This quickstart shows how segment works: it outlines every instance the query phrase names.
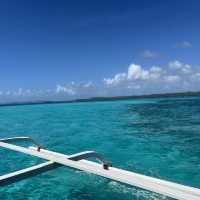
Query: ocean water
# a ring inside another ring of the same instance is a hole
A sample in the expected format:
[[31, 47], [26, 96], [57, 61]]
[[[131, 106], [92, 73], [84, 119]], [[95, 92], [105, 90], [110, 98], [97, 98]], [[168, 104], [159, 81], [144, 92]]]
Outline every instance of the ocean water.
[[[48, 149], [68, 154], [74, 153], [87, 150], [94, 150], [104, 155], [104, 157], [112, 162], [114, 166], [143, 174], [168, 180], [183, 184], [200, 188], [200, 98], [196, 97], [188, 98], [167, 98], [147, 99], [120, 101], [60, 104], [32, 105], [0, 107], [0, 138], [20, 135], [31, 136]], [[54, 200], [106, 200], [110, 199], [121, 200], [152, 200], [168, 199], [170, 198], [137, 188], [131, 187], [93, 175], [63, 167], [59, 168], [5, 187], [0, 187], [0, 200], [41, 200], [45, 199]], [[42, 160], [36, 158], [0, 148], [0, 175], [34, 165], [42, 162]]]

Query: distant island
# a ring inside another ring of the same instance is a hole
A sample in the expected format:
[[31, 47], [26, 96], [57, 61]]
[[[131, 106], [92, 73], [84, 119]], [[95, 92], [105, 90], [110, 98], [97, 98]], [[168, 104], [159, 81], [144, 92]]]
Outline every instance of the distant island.
[[23, 105], [27, 105], [46, 104], [50, 104], [67, 103], [71, 103], [86, 102], [90, 102], [105, 101], [109, 101], [128, 100], [135, 99], [154, 98], [159, 98], [166, 97], [164, 98], [175, 97], [191, 97], [200, 96], [200, 91], [196, 92], [187, 92], [169, 93], [151, 94], [140, 95], [124, 96], [103, 97], [96, 97], [77, 99], [72, 100], [56, 101], [40, 101], [24, 102], [20, 102], [4, 103], [0, 103], [0, 106], [10, 106]]

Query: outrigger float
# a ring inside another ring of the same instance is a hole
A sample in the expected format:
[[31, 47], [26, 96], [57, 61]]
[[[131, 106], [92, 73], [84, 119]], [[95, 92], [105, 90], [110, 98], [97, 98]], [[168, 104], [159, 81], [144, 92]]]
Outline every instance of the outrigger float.
[[[86, 151], [71, 155], [67, 155], [47, 150], [36, 142], [36, 141], [28, 137], [13, 137], [11, 138], [0, 139], [0, 147], [23, 153], [40, 158], [47, 160], [46, 162], [24, 169], [4, 175], [0, 176], [0, 186], [8, 185], [19, 181], [42, 173], [59, 167], [64, 166], [94, 174], [113, 180], [119, 182], [132, 186], [140, 188], [167, 196], [175, 199], [184, 200], [200, 200], [200, 189], [195, 188], [159, 179], [116, 168], [112, 167], [112, 163], [106, 160], [99, 154], [93, 151]], [[25, 147], [12, 144], [10, 143], [14, 142], [18, 142], [19, 141], [28, 141], [32, 142], [35, 146]], [[91, 158], [89, 157], [94, 157], [103, 164], [101, 164], [84, 159]]]

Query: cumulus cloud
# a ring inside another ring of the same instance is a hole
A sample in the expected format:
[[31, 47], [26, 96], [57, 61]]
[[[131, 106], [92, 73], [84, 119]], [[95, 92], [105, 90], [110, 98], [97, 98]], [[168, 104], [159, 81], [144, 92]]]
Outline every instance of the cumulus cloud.
[[116, 74], [113, 78], [104, 78], [104, 83], [105, 81], [106, 85], [117, 85], [118, 83], [122, 83], [125, 79], [126, 81], [126, 75], [127, 77], [126, 73], [120, 73]]
[[[108, 78], [104, 79], [104, 84], [109, 88], [113, 88], [109, 90], [117, 92], [117, 87], [119, 93], [121, 92], [129, 94], [157, 93], [169, 92], [173, 92], [193, 90], [200, 90], [200, 68], [175, 60], [170, 62], [166, 65], [161, 67], [159, 66], [154, 66], [147, 68], [137, 64], [132, 64], [128, 66], [127, 72], [117, 74], [112, 78]], [[199, 84], [196, 83], [199, 82]]]
[[163, 70], [159, 67], [157, 66], [153, 66], [150, 68], [150, 72], [159, 73]]
[[[65, 100], [63, 99], [78, 98], [82, 98], [89, 97], [95, 95], [95, 91], [97, 88], [95, 84], [91, 81], [87, 81], [89, 82], [84, 82], [78, 83], [72, 82], [68, 84], [63, 85], [59, 84], [56, 87], [54, 97], [55, 98], [59, 100], [60, 99]], [[53, 91], [52, 93], [54, 93]]]
[[185, 64], [177, 60], [174, 61], [170, 62], [169, 62], [168, 66], [173, 70], [179, 70], [183, 72], [184, 73], [190, 73], [192, 69], [191, 65], [187, 64]]
[[142, 68], [142, 66], [136, 64], [132, 64], [130, 65], [129, 65], [127, 73], [121, 73], [117, 74], [112, 78], [107, 78], [104, 79], [104, 83], [107, 85], [115, 85], [120, 84], [126, 82], [127, 84], [136, 81], [134, 82], [140, 81], [153, 80], [159, 78], [163, 70], [159, 67], [154, 66], [149, 69], [149, 70]]
[[200, 72], [199, 72], [192, 74], [191, 79], [194, 81], [200, 81]]
[[65, 93], [69, 95], [75, 95], [76, 94], [75, 90], [71, 87], [67, 86], [57, 85], [56, 87], [56, 91], [57, 95], [59, 93]]
[[20, 88], [12, 94], [15, 94], [13, 95], [20, 96], [24, 94], [23, 91], [23, 90], [24, 89]]
[[141, 79], [143, 80], [148, 79], [149, 75], [149, 71], [142, 69], [143, 68], [139, 65], [133, 64], [131, 64], [128, 69], [127, 79], [128, 78], [130, 80], [137, 80]]
[[183, 41], [175, 45], [176, 48], [191, 48], [192, 46], [192, 44], [188, 41]]
[[47, 89], [28, 89], [19, 88], [14, 91], [10, 90], [4, 91], [0, 90], [0, 103], [12, 101], [12, 102], [21, 101], [49, 100], [55, 101], [58, 100], [69, 100], [79, 98], [85, 98], [97, 96], [111, 96], [132, 95], [149, 94], [156, 93], [175, 92], [192, 91], [196, 91], [200, 90], [200, 68], [196, 66], [182, 62], [178, 60], [174, 60], [165, 65], [161, 66], [144, 66], [137, 64], [133, 63], [128, 66], [125, 72], [116, 73], [113, 77], [104, 78], [102, 82], [95, 82], [90, 81], [84, 82], [73, 82], [65, 84], [57, 84], [55, 88]]
[[167, 82], [172, 83], [180, 81], [181, 78], [177, 75], [168, 75], [170, 76], [166, 76], [165, 79]]
[[160, 56], [159, 53], [153, 51], [147, 50], [146, 50], [142, 53], [142, 57], [146, 59], [154, 59], [159, 57]]
[[94, 86], [93, 82], [91, 81], [88, 82], [83, 84], [83, 87], [88, 88], [90, 88]]

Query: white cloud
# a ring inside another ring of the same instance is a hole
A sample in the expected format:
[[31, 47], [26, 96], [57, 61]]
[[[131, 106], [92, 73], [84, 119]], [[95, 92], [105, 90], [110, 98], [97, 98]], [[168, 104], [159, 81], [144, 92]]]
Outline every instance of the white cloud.
[[[109, 94], [113, 91], [117, 94], [117, 87], [119, 93], [136, 94], [151, 93], [184, 91], [193, 90], [200, 90], [200, 69], [194, 66], [176, 60], [168, 63], [168, 65], [163, 67], [157, 66], [153, 66], [149, 68], [145, 68], [140, 65], [134, 64], [129, 65], [127, 73], [116, 74], [113, 78], [109, 78], [105, 79], [104, 84], [109, 86], [109, 88], [115, 87], [115, 89], [110, 89]], [[130, 90], [126, 91], [127, 87]], [[199, 82], [199, 84], [196, 83]], [[129, 92], [132, 91], [132, 93]]]
[[142, 53], [142, 57], [146, 59], [154, 59], [159, 57], [160, 55], [156, 52], [148, 50], [146, 50]]
[[185, 73], [190, 73], [191, 71], [191, 65], [185, 64], [183, 68], [182, 67], [182, 72]]
[[108, 96], [133, 95], [155, 93], [173, 92], [184, 91], [195, 91], [200, 90], [200, 68], [192, 65], [181, 62], [176, 60], [170, 62], [164, 66], [158, 66], [144, 67], [140, 65], [133, 63], [128, 66], [127, 71], [120, 73], [116, 73], [113, 77], [105, 78], [103, 80], [103, 84], [102, 82], [98, 84], [91, 81], [78, 83], [73, 82], [66, 84], [58, 84], [55, 88], [47, 89], [42, 90], [42, 89], [35, 90], [29, 89], [24, 89], [20, 88], [15, 91], [10, 90], [4, 91], [0, 90], [0, 102], [17, 101], [23, 101], [46, 100], [63, 100], [79, 98], [84, 98], [98, 96]]
[[166, 76], [165, 79], [168, 83], [169, 82], [173, 83], [179, 81], [180, 81], [181, 78], [177, 75], [168, 75], [170, 76]]
[[74, 89], [70, 87], [66, 86], [57, 85], [56, 88], [56, 93], [65, 93], [69, 95], [75, 95], [76, 93]]
[[13, 92], [13, 95], [19, 96], [23, 95], [23, 89], [21, 88], [20, 87], [17, 91]]
[[182, 68], [182, 63], [180, 61], [174, 60], [176, 61], [169, 62], [169, 67], [172, 69], [178, 69]]
[[120, 74], [116, 74], [113, 78], [105, 78], [104, 80], [105, 84], [109, 86], [110, 85], [117, 85], [117, 84], [122, 82], [122, 81], [126, 80], [126, 75], [127, 77], [126, 73], [118, 73]]
[[176, 48], [191, 48], [192, 46], [192, 44], [188, 41], [183, 41], [175, 45]]
[[159, 73], [163, 70], [159, 67], [157, 66], [153, 66], [150, 68], [150, 72], [157, 73]]
[[95, 86], [94, 85], [92, 81], [90, 81], [88, 82], [83, 84], [83, 87], [88, 88]]
[[200, 80], [200, 72], [196, 72], [198, 73], [194, 73], [191, 77], [191, 79], [195, 81]]
[[191, 67], [192, 69], [191, 65], [187, 64], [185, 64], [177, 60], [169, 62], [168, 66], [169, 66], [170, 69], [175, 70], [179, 70], [183, 72], [184, 73], [190, 73], [191, 71]]
[[122, 84], [126, 84], [136, 81], [134, 82], [141, 81], [156, 80], [160, 77], [163, 72], [161, 68], [156, 66], [151, 67], [149, 70], [145, 69], [143, 69], [140, 65], [134, 64], [130, 64], [132, 65], [129, 65], [127, 73], [121, 73], [117, 74], [112, 78], [106, 78], [104, 79], [104, 83], [109, 86], [114, 86], [124, 83]]
[[143, 68], [139, 65], [133, 64], [131, 64], [128, 69], [128, 73], [127, 76], [129, 80], [131, 80], [136, 79], [134, 80], [140, 79], [144, 80], [149, 78], [149, 71], [142, 69]]
[[141, 88], [141, 86], [139, 85], [128, 85], [127, 88], [130, 89], [136, 89], [137, 90]]

